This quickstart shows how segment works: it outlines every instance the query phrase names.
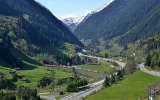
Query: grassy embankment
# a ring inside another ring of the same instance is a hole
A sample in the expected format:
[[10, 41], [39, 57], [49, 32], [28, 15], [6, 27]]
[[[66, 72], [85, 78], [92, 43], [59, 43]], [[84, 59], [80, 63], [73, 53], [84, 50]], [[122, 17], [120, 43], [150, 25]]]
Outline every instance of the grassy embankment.
[[135, 100], [139, 98], [137, 97], [146, 97], [147, 95], [147, 87], [152, 84], [160, 81], [160, 78], [158, 77], [153, 76], [139, 71], [136, 72], [132, 75], [123, 80], [117, 84], [113, 85], [112, 87], [106, 88], [105, 88], [94, 94], [85, 98], [87, 100], [105, 100], [103, 99], [110, 100]]
[[86, 77], [95, 80], [93, 81], [97, 81], [103, 79], [105, 75], [113, 70], [113, 67], [111, 67], [109, 61], [108, 64], [97, 64], [99, 63], [95, 64], [86, 64], [77, 66], [78, 68], [82, 68], [86, 69], [95, 70], [98, 72], [96, 73], [85, 71], [78, 70], [79, 73]]

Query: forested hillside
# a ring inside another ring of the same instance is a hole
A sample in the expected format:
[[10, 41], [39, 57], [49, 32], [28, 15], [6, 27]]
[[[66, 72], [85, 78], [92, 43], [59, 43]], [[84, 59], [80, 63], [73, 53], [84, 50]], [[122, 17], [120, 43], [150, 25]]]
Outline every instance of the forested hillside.
[[82, 22], [74, 32], [75, 35], [85, 43], [90, 46], [100, 45], [108, 47], [113, 46], [113, 43], [116, 44], [123, 46], [127, 45], [129, 43], [134, 43], [138, 40], [145, 40], [150, 37], [157, 35], [158, 36], [160, 32], [160, 1], [158, 0], [114, 0], [110, 5], [101, 11], [89, 17], [86, 21]]
[[159, 70], [160, 68], [160, 51], [157, 51], [149, 54], [148, 55], [146, 59], [145, 65], [151, 67], [153, 69]]
[[48, 9], [33, 0], [1, 0], [0, 3], [0, 61], [9, 64], [9, 66], [18, 67], [19, 62], [21, 62], [19, 56], [26, 55], [28, 56], [37, 58], [44, 63], [56, 63], [60, 60], [65, 59], [69, 59], [65, 54], [61, 52], [63, 46], [67, 43], [69, 43], [76, 46], [77, 47], [83, 47], [83, 44], [71, 33], [69, 29], [64, 26], [62, 22], [57, 19]]

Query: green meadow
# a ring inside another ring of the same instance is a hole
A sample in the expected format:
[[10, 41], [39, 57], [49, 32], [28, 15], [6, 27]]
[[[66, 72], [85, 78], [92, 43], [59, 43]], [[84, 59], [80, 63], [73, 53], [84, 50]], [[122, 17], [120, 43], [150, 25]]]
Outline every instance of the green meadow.
[[89, 96], [84, 99], [87, 100], [136, 100], [140, 97], [147, 97], [147, 87], [152, 84], [160, 81], [160, 78], [158, 77], [153, 76], [139, 71], [136, 72], [132, 75], [131, 75], [125, 79], [121, 81], [117, 84], [113, 85], [112, 86], [108, 88], [104, 88], [96, 93]]

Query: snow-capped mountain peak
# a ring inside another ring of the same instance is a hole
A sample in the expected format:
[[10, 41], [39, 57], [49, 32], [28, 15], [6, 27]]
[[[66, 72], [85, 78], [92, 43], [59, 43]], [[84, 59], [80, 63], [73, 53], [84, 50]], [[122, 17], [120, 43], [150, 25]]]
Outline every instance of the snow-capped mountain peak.
[[92, 11], [94, 10], [90, 10], [88, 11], [82, 16], [80, 16], [76, 17], [75, 15], [71, 14], [66, 15], [60, 18], [61, 21], [65, 24], [67, 25], [65, 26], [67, 26], [72, 30], [70, 31], [74, 31], [74, 30], [80, 23], [86, 19], [91, 15], [96, 12]]
[[60, 18], [60, 20], [65, 21], [69, 21], [77, 23], [82, 21], [83, 19], [83, 17], [82, 16], [78, 17], [74, 16], [76, 15], [70, 14], [68, 15], [66, 15]]
[[75, 15], [71, 14], [64, 16], [60, 18], [61, 21], [68, 26], [71, 30], [72, 32], [76, 27], [85, 17], [86, 16], [82, 16], [76, 17]]
[[113, 2], [115, 0], [110, 0], [109, 2], [105, 4], [101, 7], [95, 10], [95, 12], [99, 12], [105, 8]]
[[72, 30], [70, 31], [74, 31], [79, 24], [84, 21], [90, 16], [93, 14], [94, 14], [102, 10], [107, 7], [110, 3], [114, 1], [115, 0], [110, 0], [109, 2], [102, 7], [95, 10], [90, 10], [86, 12], [83, 16], [78, 16], [78, 17], [73, 14], [69, 14], [62, 17], [60, 19], [65, 25], [66, 23], [66, 27], [67, 26]]

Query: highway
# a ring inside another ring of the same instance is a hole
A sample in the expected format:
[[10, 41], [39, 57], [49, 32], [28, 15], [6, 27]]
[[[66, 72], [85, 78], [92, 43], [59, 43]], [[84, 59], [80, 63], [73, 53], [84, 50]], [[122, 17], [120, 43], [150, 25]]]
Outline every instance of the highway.
[[[85, 97], [91, 94], [92, 93], [93, 93], [99, 90], [103, 87], [104, 80], [103, 80], [90, 84], [90, 87], [88, 89], [74, 93], [71, 94], [67, 96], [60, 99], [58, 100], [83, 100], [83, 97]], [[110, 59], [108, 59], [99, 57], [91, 56], [90, 54], [90, 56], [82, 54], [83, 53], [78, 53], [79, 56], [93, 58], [100, 60], [101, 59], [108, 61], [111, 61], [116, 63], [119, 64], [120, 67], [123, 68], [124, 68], [125, 64], [126, 63]], [[156, 76], [160, 76], [160, 73], [155, 71], [151, 71], [145, 68], [144, 63], [142, 64], [137, 65], [139, 69], [143, 72]], [[45, 98], [48, 100], [54, 100], [56, 99], [52, 96], [49, 96]]]
[[51, 96], [41, 96], [40, 95], [41, 99], [48, 100], [56, 100], [54, 95], [49, 95]]
[[[92, 83], [88, 89], [74, 93], [71, 94], [67, 96], [60, 99], [58, 100], [82, 100], [84, 96], [85, 97], [89, 95], [94, 92], [95, 92], [99, 90], [103, 87], [104, 79], [97, 82], [93, 83]], [[120, 69], [124, 68], [125, 64], [126, 63], [118, 61], [110, 59], [108, 59], [99, 57], [91, 56], [90, 54], [90, 56], [82, 54], [83, 53], [76, 53], [80, 56], [85, 57], [94, 58], [99, 60], [102, 59], [106, 61], [111, 61], [117, 63], [120, 67]], [[48, 100], [55, 100], [54, 96], [52, 95], [50, 96], [41, 97], [44, 98]]]
[[92, 58], [100, 60], [101, 59], [107, 61], [111, 61], [117, 63], [119, 65], [120, 65], [121, 68], [124, 68], [125, 64], [126, 63], [122, 62], [116, 60], [103, 58], [89, 55], [85, 55], [81, 53], [77, 53], [79, 56]]
[[144, 63], [137, 65], [139, 69], [143, 72], [156, 76], [159, 76], [160, 78], [160, 72], [155, 71], [151, 71], [147, 69], [144, 65]]
[[58, 100], [82, 100], [84, 96], [85, 98], [87, 95], [91, 95], [90, 94], [99, 90], [103, 87], [104, 80], [102, 80], [97, 82], [96, 82], [91, 85], [90, 88], [82, 91], [76, 92], [78, 93], [73, 93], [70, 95], [60, 99]]
[[[103, 80], [96, 82], [92, 84], [89, 88], [90, 89], [83, 90], [85, 91], [80, 91], [76, 93], [73, 93], [70, 95], [60, 99], [58, 100], [83, 100], [83, 97], [85, 97], [89, 95], [94, 92], [98, 91], [99, 90], [103, 87], [104, 80]], [[120, 64], [118, 65], [122, 68], [124, 68], [125, 64], [125, 63], [118, 61], [110, 59], [103, 58], [92, 56], [85, 55], [81, 53], [78, 53], [79, 56], [88, 57], [98, 59], [98, 60], [103, 59], [103, 60], [117, 62], [115, 63]]]

